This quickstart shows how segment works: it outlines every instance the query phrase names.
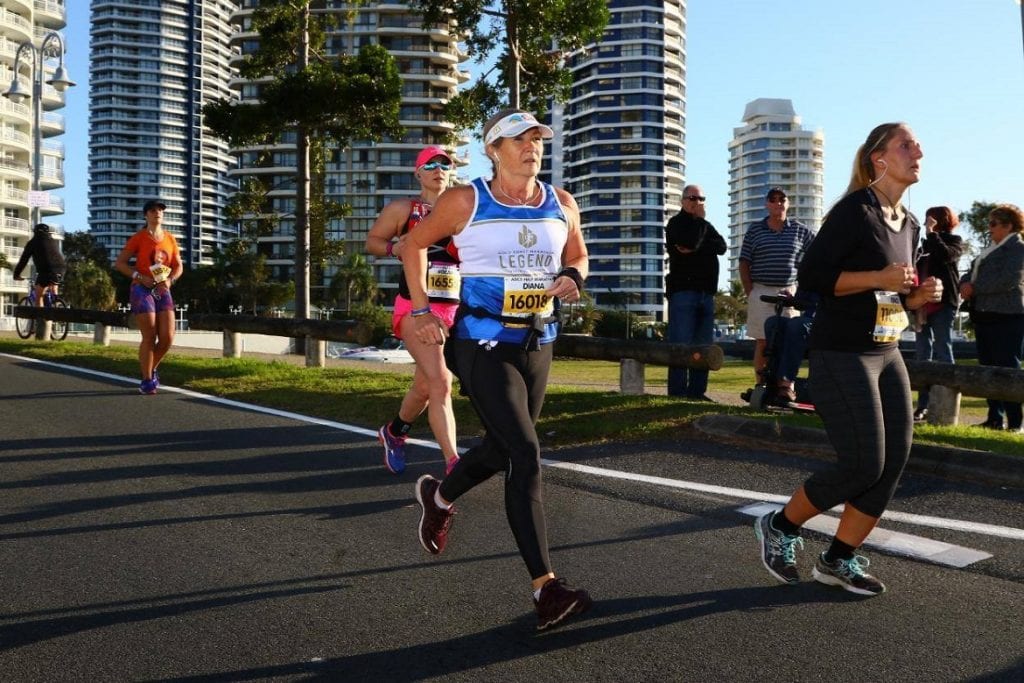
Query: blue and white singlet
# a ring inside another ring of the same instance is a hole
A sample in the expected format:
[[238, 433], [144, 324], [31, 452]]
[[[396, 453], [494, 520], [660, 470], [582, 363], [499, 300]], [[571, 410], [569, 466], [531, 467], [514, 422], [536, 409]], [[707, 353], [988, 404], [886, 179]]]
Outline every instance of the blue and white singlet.
[[[544, 293], [562, 268], [561, 257], [567, 241], [569, 225], [567, 217], [552, 186], [541, 182], [542, 201], [538, 207], [505, 205], [497, 201], [482, 177], [472, 181], [476, 199], [474, 212], [463, 230], [452, 238], [459, 254], [462, 280], [461, 299], [463, 304], [471, 308], [479, 307], [497, 316], [524, 318], [522, 326], [490, 318], [465, 315], [453, 330], [455, 337], [520, 344], [526, 338], [530, 316], [535, 313], [549, 317], [553, 310], [552, 298]], [[557, 324], [548, 323], [539, 342], [545, 344], [553, 342], [557, 335]]]

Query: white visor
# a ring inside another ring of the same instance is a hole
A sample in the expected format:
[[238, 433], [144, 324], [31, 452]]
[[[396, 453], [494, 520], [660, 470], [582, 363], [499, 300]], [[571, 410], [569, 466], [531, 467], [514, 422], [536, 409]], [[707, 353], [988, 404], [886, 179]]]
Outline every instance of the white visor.
[[484, 140], [485, 145], [489, 145], [499, 138], [508, 138], [517, 136], [526, 131], [533, 128], [538, 128], [542, 138], [547, 139], [553, 138], [553, 130], [549, 127], [538, 122], [531, 113], [517, 112], [505, 117], [498, 121], [487, 133]]

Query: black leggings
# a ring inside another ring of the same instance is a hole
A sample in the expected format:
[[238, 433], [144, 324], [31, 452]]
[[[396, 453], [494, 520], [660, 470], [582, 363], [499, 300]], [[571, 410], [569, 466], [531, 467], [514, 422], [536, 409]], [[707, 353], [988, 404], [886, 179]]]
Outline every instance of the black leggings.
[[542, 345], [539, 350], [527, 352], [512, 344], [498, 344], [490, 349], [474, 340], [450, 339], [461, 387], [468, 395], [486, 430], [483, 441], [464, 454], [459, 463], [441, 484], [440, 494], [446, 501], [452, 501], [498, 472], [505, 472], [505, 503], [507, 518], [520, 552], [533, 580], [551, 572], [541, 491], [540, 445], [535, 426], [543, 403], [552, 356], [553, 344]]
[[845, 502], [866, 515], [879, 518], [891, 500], [909, 455], [913, 428], [910, 384], [905, 365], [897, 348], [876, 354], [817, 350], [811, 352], [809, 384], [812, 399], [839, 458], [833, 468], [810, 476], [804, 488], [810, 502], [819, 510], [823, 511]]

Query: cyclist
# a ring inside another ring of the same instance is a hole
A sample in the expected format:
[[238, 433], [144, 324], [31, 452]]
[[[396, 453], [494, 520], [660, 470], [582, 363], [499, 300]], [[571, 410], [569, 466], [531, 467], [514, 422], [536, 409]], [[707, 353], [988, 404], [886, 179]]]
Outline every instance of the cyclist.
[[66, 262], [61, 252], [58, 240], [53, 238], [53, 230], [48, 224], [40, 223], [35, 226], [33, 236], [26, 245], [13, 273], [14, 280], [19, 281], [25, 279], [20, 275], [31, 257], [36, 274], [34, 290], [36, 306], [42, 307], [44, 303], [44, 294], [48, 288], [55, 296], [66, 272]]

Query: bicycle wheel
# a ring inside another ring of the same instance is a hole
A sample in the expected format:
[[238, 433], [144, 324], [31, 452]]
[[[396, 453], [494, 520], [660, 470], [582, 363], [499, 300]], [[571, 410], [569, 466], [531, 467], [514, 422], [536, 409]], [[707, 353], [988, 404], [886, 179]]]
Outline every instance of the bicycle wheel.
[[[34, 333], [34, 326], [35, 320], [32, 318], [20, 318], [15, 319], [16, 332], [21, 339], [29, 339]], [[20, 306], [25, 306], [29, 307], [34, 305], [30, 298], [27, 296], [21, 299], [18, 304]]]
[[[70, 326], [68, 322], [62, 321], [53, 321], [51, 329], [51, 339], [57, 341], [64, 340], [68, 334]], [[60, 297], [58, 296], [52, 299], [51, 308], [69, 308], [68, 304]]]

